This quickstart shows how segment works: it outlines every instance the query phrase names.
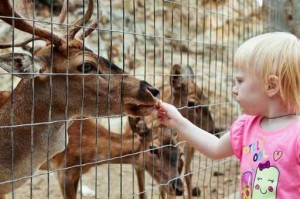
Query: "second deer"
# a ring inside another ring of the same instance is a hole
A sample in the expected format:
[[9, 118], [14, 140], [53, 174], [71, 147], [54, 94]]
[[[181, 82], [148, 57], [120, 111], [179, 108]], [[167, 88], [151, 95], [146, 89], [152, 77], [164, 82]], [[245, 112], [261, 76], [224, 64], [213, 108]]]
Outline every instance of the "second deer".
[[[209, 132], [216, 133], [220, 130], [215, 129], [215, 125], [211, 114], [208, 107], [209, 102], [202, 89], [201, 86], [197, 85], [195, 81], [195, 76], [193, 71], [190, 66], [183, 66], [176, 64], [172, 66], [170, 73], [170, 80], [169, 84], [163, 86], [161, 90], [163, 94], [163, 101], [173, 104], [175, 107], [179, 108], [182, 115], [193, 123], [197, 126]], [[196, 193], [196, 195], [200, 193], [198, 188], [193, 188], [195, 189], [193, 192], [192, 185], [192, 176], [191, 163], [194, 156], [195, 149], [189, 143], [185, 143], [185, 155], [184, 174], [187, 187], [188, 198], [191, 199], [192, 197], [192, 192]], [[185, 141], [184, 137], [179, 134], [179, 141]], [[179, 170], [183, 170], [180, 167]]]
[[[145, 170], [159, 183], [163, 183], [162, 188], [171, 195], [179, 192], [183, 193], [183, 185], [180, 179], [178, 179], [178, 164], [180, 156], [180, 152], [177, 146], [175, 137], [168, 133], [158, 134], [152, 134], [149, 129], [145, 127], [143, 120], [136, 118], [130, 118], [130, 125], [126, 127], [127, 132], [122, 136], [121, 134], [110, 132], [100, 124], [95, 123], [95, 119], [76, 119], [68, 129], [69, 141], [68, 145], [65, 151], [54, 156], [49, 162], [50, 168], [58, 171], [58, 178], [61, 190], [66, 199], [76, 199], [78, 184], [81, 173], [83, 174], [87, 172], [96, 165], [106, 164], [108, 162], [111, 164], [134, 164], [137, 172], [140, 173]], [[141, 189], [138, 197], [141, 199], [147, 198]], [[138, 184], [141, 188], [143, 182], [138, 176]], [[40, 168], [47, 169], [47, 163]]]

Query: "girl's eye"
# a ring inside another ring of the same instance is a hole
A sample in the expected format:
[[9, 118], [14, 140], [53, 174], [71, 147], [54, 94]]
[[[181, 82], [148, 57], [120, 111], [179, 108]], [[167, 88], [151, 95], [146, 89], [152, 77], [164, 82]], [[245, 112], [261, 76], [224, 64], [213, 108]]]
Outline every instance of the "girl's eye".
[[78, 66], [78, 71], [82, 73], [88, 73], [97, 72], [96, 66], [95, 68], [93, 64], [89, 62], [86, 62], [84, 63], [83, 64]]
[[236, 83], [238, 84], [242, 83], [242, 80], [240, 79], [236, 79]]

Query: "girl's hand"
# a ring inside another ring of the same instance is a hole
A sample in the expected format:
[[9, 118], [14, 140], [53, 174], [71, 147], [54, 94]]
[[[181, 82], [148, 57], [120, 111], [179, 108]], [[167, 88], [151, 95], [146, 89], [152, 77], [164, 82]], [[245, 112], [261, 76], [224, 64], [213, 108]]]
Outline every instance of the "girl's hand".
[[158, 117], [157, 115], [158, 120], [166, 126], [169, 127], [173, 127], [177, 125], [183, 117], [182, 117], [181, 113], [177, 110], [177, 108], [170, 104], [162, 102], [163, 101], [158, 101], [156, 106], [158, 113]]

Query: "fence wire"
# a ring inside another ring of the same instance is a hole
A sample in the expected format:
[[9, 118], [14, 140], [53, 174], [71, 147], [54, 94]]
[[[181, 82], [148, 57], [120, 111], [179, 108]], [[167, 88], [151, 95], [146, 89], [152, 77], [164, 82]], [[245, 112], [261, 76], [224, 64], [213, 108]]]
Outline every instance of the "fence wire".
[[[181, 113], [196, 125], [219, 136], [230, 128], [231, 124], [240, 113], [238, 108], [231, 95], [234, 79], [233, 55], [238, 45], [249, 38], [267, 31], [285, 30], [297, 33], [297, 21], [292, 17], [296, 15], [289, 1], [211, 0], [125, 0], [121, 1], [103, 0], [94, 0], [91, 11], [89, 1], [81, 0], [68, 1], [56, 0], [51, 1], [33, 0], [17, 1], [11, 0], [12, 12], [6, 7], [0, 9], [0, 45], [6, 43], [0, 50], [1, 67], [6, 69], [0, 71], [0, 91], [10, 91], [0, 93], [0, 132], [1, 136], [0, 173], [0, 194], [5, 194], [8, 199], [41, 198], [140, 198], [146, 194], [148, 198], [178, 198], [189, 198], [210, 199], [227, 199], [238, 198], [239, 168], [237, 160], [233, 157], [218, 161], [210, 160], [192, 148], [184, 139], [171, 129], [161, 127], [156, 119], [152, 97], [157, 95], [156, 87], [160, 92], [159, 98], [176, 106]], [[66, 9], [65, 19], [61, 10]], [[135, 117], [144, 113], [147, 117]], [[40, 28], [47, 30], [41, 33]], [[21, 21], [27, 22], [19, 25]]]

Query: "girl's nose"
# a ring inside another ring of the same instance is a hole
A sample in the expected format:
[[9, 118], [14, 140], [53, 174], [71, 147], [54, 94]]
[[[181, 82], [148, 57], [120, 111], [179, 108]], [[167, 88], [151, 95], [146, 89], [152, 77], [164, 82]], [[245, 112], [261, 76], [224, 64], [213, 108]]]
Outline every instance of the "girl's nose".
[[235, 85], [232, 90], [232, 94], [235, 96], [237, 96], [238, 92], [237, 87]]

